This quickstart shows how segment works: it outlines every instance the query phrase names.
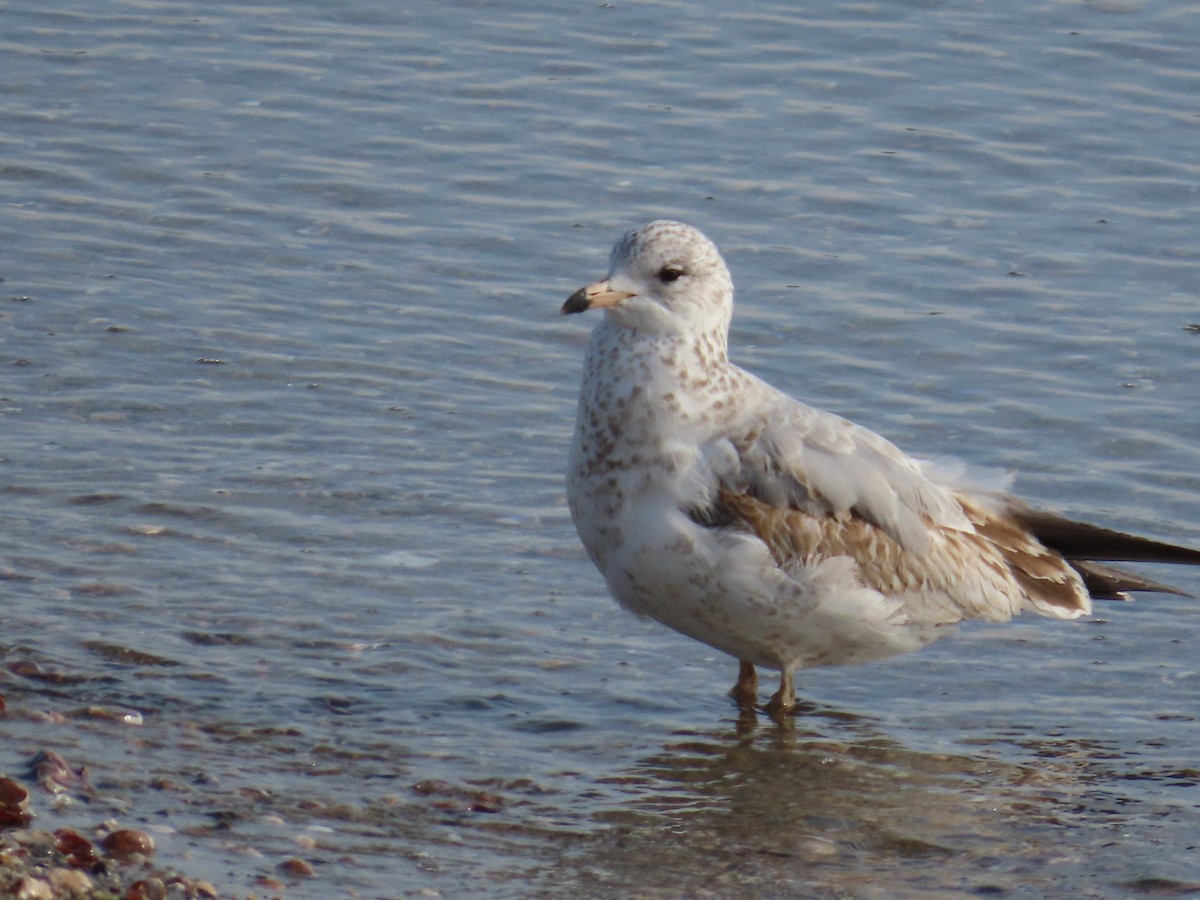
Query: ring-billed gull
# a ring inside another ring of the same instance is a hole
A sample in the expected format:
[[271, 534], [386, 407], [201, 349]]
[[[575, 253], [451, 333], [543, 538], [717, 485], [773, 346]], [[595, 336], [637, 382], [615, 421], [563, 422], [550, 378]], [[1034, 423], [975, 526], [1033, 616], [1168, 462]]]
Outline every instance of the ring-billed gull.
[[575, 292], [562, 307], [563, 314], [604, 309], [587, 351], [568, 475], [569, 510], [583, 544], [619, 604], [739, 659], [741, 670], [732, 694], [744, 708], [753, 708], [757, 692], [756, 665], [780, 671], [780, 687], [765, 708], [777, 718], [795, 706], [794, 671], [801, 668], [867, 662], [917, 649], [952, 630], [944, 627], [970, 618], [1004, 622], [1025, 609], [1064, 619], [1087, 615], [1093, 598], [1125, 599], [1125, 591], [1180, 591], [1094, 561], [1150, 561], [1200, 564], [1200, 553], [1042, 513], [1005, 494], [1004, 478], [985, 483], [964, 467], [912, 458], [872, 431], [791, 398], [728, 361], [727, 339], [732, 311], [732, 279], [717, 249], [701, 232], [683, 223], [659, 220], [626, 233], [612, 250], [608, 276]]

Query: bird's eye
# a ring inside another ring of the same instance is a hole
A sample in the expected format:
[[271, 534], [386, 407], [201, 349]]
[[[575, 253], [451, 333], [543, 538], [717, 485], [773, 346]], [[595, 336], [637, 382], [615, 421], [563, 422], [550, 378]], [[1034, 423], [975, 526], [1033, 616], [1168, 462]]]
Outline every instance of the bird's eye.
[[683, 268], [677, 265], [665, 265], [657, 274], [658, 279], [664, 283], [673, 283], [685, 274]]

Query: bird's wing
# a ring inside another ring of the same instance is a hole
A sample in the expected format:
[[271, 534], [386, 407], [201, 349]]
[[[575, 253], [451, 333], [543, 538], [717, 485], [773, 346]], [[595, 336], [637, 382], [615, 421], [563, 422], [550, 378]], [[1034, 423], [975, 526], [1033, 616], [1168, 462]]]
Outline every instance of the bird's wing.
[[853, 557], [865, 584], [902, 601], [910, 621], [941, 623], [970, 618], [1007, 619], [1027, 606], [1049, 615], [1072, 617], [1090, 610], [1090, 601], [1079, 575], [1061, 555], [1049, 549], [1010, 515], [1002, 496], [972, 495], [938, 470], [907, 455], [878, 434], [839, 417], [779, 395], [710, 443], [705, 452], [715, 478], [707, 504], [696, 518], [705, 524], [746, 529], [764, 541], [781, 567], [839, 556]]
[[726, 484], [774, 507], [793, 509], [842, 521], [855, 516], [876, 527], [906, 549], [919, 552], [928, 548], [932, 529], [974, 530], [951, 486], [932, 477], [932, 465], [910, 457], [882, 436], [836, 415], [804, 405], [783, 395], [731, 431], [729, 437], [737, 448], [739, 465]]

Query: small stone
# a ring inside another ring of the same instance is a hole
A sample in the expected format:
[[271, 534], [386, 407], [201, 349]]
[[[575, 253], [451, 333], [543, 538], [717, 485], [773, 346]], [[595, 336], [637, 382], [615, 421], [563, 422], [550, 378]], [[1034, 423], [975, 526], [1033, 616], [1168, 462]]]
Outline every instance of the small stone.
[[57, 711], [36, 711], [29, 714], [29, 719], [34, 722], [48, 722], [54, 724], [64, 724], [69, 721], [66, 716]]
[[92, 881], [84, 872], [74, 869], [59, 867], [50, 870], [45, 875], [55, 896], [61, 896], [86, 895], [92, 890]]
[[41, 750], [33, 759], [33, 769], [40, 786], [51, 793], [59, 793], [71, 787], [87, 788], [87, 771], [85, 767], [71, 767], [62, 755], [52, 750]]
[[26, 876], [17, 883], [13, 896], [13, 900], [53, 900], [53, 891], [48, 883], [31, 876]]
[[0, 828], [19, 827], [27, 827], [34, 815], [30, 809], [27, 790], [18, 782], [9, 778], [0, 778]]
[[133, 883], [125, 893], [125, 900], [167, 900], [167, 890], [165, 884], [158, 878], [152, 877]]
[[133, 829], [119, 829], [108, 834], [102, 841], [102, 845], [107, 852], [116, 857], [122, 858], [138, 854], [149, 856], [154, 852], [155, 846], [152, 837], [144, 832]]
[[485, 791], [477, 791], [468, 808], [473, 812], [492, 813], [496, 813], [500, 812], [503, 806], [503, 798], [496, 794]]
[[796, 848], [797, 856], [806, 862], [813, 863], [825, 860], [838, 855], [840, 851], [835, 842], [821, 837], [808, 837], [798, 843]]
[[294, 878], [309, 878], [314, 877], [316, 873], [314, 868], [307, 862], [298, 858], [291, 858], [281, 863], [278, 868], [284, 874]]
[[144, 724], [143, 716], [139, 711], [125, 708], [109, 707], [94, 705], [87, 707], [82, 714], [91, 718], [117, 721], [127, 725], [140, 726]]
[[55, 845], [57, 850], [66, 857], [71, 864], [79, 868], [90, 868], [95, 865], [98, 860], [98, 856], [91, 841], [71, 829], [63, 828], [54, 832]]

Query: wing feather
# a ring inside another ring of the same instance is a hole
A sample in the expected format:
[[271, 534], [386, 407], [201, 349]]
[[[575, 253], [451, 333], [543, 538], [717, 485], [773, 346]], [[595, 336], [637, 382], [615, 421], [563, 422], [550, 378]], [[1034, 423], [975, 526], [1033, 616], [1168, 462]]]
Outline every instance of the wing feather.
[[1169, 586], [1096, 563], [1094, 559], [1200, 563], [1200, 551], [1134, 537], [1040, 512], [1005, 494], [1008, 479], [968, 469], [960, 464], [917, 460], [881, 436], [836, 415], [809, 407], [754, 379], [760, 400], [744, 408], [756, 410], [752, 420], [734, 422], [727, 432], [713, 437], [703, 450], [705, 483], [694, 495], [701, 500], [691, 514], [700, 525], [745, 529], [763, 540], [782, 569], [845, 556], [855, 561], [864, 584], [900, 602], [910, 622], [941, 624], [972, 618], [1005, 620], [1025, 609], [1067, 619], [1091, 612], [1091, 596], [1121, 598], [1129, 589], [1183, 593]]
[[780, 395], [777, 403], [767, 406], [768, 412], [720, 441], [726, 454], [705, 512], [695, 518], [707, 525], [744, 528], [764, 540], [780, 567], [808, 564], [835, 557], [849, 557], [856, 562], [864, 584], [901, 601], [911, 622], [948, 623], [970, 618], [1005, 620], [1027, 607], [1058, 617], [1075, 617], [1090, 610], [1090, 599], [1080, 575], [1062, 555], [1046, 547], [1010, 512], [1004, 497], [994, 493], [973, 497], [954, 483], [968, 480], [963, 469], [916, 460], [879, 435], [841, 418]]
[[1003, 622], [1028, 607], [1051, 616], [1072, 618], [1090, 611], [1090, 598], [1078, 573], [1060, 555], [1048, 549], [1006, 517], [963, 500], [967, 512], [979, 525], [978, 529], [934, 528], [924, 550], [917, 551], [902, 545], [880, 527], [856, 515], [842, 519], [770, 505], [750, 495], [725, 488], [719, 492], [713, 524], [746, 529], [765, 542], [777, 564], [784, 568], [812, 564], [834, 557], [852, 558], [865, 585], [901, 602], [908, 621], [923, 624], [945, 624], [976, 618]]
[[883, 529], [890, 537], [909, 549], [920, 550], [928, 546], [930, 526], [971, 530], [971, 526], [949, 487], [929, 477], [926, 464], [909, 456], [881, 436], [833, 414], [815, 409], [779, 394], [778, 402], [732, 437], [740, 459], [735, 475], [723, 482], [773, 506], [790, 508], [842, 520], [855, 515]]

